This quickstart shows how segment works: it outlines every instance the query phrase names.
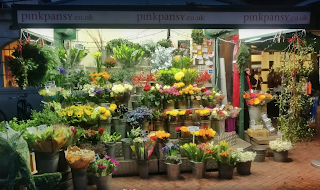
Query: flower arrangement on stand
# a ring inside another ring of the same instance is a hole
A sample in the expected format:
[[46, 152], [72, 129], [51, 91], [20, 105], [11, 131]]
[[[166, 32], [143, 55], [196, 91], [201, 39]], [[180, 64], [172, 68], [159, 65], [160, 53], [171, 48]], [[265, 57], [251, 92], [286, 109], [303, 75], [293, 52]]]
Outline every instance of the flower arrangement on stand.
[[185, 94], [187, 97], [187, 99], [190, 99], [190, 107], [193, 108], [200, 108], [202, 103], [202, 99], [201, 88], [198, 88], [197, 85], [189, 85], [181, 90], [182, 94]]
[[[195, 135], [195, 139], [198, 144], [203, 143], [209, 143], [214, 137], [216, 133], [213, 129], [207, 127], [203, 127], [205, 128], [199, 129], [199, 131], [195, 132], [194, 131]], [[193, 132], [189, 132], [192, 134], [194, 133]]]
[[216, 155], [215, 157], [216, 161], [217, 159], [218, 165], [219, 178], [226, 179], [232, 179], [233, 177], [233, 173], [234, 167], [239, 159], [239, 155], [236, 151], [229, 147], [229, 144], [224, 141], [221, 141]]
[[137, 109], [133, 111], [129, 111], [126, 117], [126, 121], [130, 126], [135, 128], [139, 127], [143, 130], [149, 130], [149, 122], [151, 121], [152, 117], [152, 111], [146, 107], [144, 106], [140, 107], [137, 108]]
[[245, 92], [243, 96], [244, 100], [245, 99], [248, 106], [248, 108], [250, 119], [255, 121], [255, 123], [259, 123], [262, 119], [261, 116], [262, 110], [262, 106], [270, 102], [273, 98], [271, 94], [266, 93], [259, 91], [255, 91], [251, 90], [250, 92]]
[[288, 160], [288, 151], [294, 148], [291, 142], [283, 139], [278, 138], [278, 139], [269, 142], [269, 146], [273, 151], [274, 156], [274, 160], [277, 162], [287, 162]]
[[184, 74], [181, 69], [177, 68], [172, 68], [168, 69], [162, 69], [157, 72], [156, 80], [157, 78], [157, 80], [162, 82], [163, 85], [171, 86], [176, 82], [180, 82], [181, 80], [184, 76]]
[[186, 154], [192, 165], [192, 169], [194, 177], [197, 178], [203, 178], [206, 170], [206, 160], [212, 158], [213, 151], [211, 150], [212, 148], [209, 144], [205, 144], [203, 143], [199, 145], [197, 145], [193, 143], [187, 143], [182, 146], [180, 146], [180, 149], [183, 149]]
[[154, 149], [155, 143], [155, 141], [149, 137], [138, 137], [133, 140], [133, 145], [131, 146], [132, 150], [136, 156], [137, 158], [138, 165], [140, 178], [145, 179], [147, 179], [149, 175], [149, 171], [148, 160], [150, 157]]
[[117, 167], [119, 163], [109, 156], [107, 155], [106, 155], [102, 158], [100, 158], [91, 163], [90, 164], [88, 170], [90, 170], [90, 174], [95, 176], [95, 183], [97, 187], [97, 190], [110, 190], [111, 188], [112, 172], [113, 174], [116, 170], [116, 166]]
[[257, 153], [249, 151], [244, 152], [242, 148], [238, 148], [237, 150], [238, 154], [238, 158], [236, 166], [237, 166], [237, 173], [243, 175], [250, 175], [251, 173], [251, 164], [252, 162], [255, 158], [257, 154]]
[[179, 146], [170, 142], [168, 143], [166, 143], [164, 147], [161, 150], [164, 156], [165, 160], [164, 162], [165, 162], [167, 169], [167, 175], [169, 180], [175, 180], [179, 179], [180, 175], [180, 166], [182, 162], [180, 157], [177, 155]]

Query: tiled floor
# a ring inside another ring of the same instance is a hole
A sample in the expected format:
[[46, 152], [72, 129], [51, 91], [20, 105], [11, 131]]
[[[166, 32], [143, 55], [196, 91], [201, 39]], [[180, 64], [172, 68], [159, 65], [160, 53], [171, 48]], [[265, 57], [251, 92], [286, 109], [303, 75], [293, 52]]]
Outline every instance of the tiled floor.
[[[218, 172], [207, 172], [205, 179], [194, 179], [191, 173], [184, 173], [181, 175], [182, 179], [177, 181], [168, 181], [165, 174], [161, 175], [151, 175], [149, 179], [145, 180], [141, 179], [137, 176], [127, 177], [114, 177], [112, 180], [112, 185], [111, 190], [169, 190], [173, 189], [190, 190], [261, 190], [280, 190], [291, 189], [298, 190], [302, 189], [307, 190], [320, 189], [320, 168], [311, 167], [311, 160], [320, 158], [320, 138], [307, 144], [305, 143], [296, 144], [296, 149], [289, 151], [289, 156], [292, 162], [282, 163], [274, 162], [272, 157], [267, 157], [265, 162], [253, 162], [251, 170], [252, 174], [248, 176], [240, 176], [234, 170], [234, 178], [231, 180], [220, 180], [218, 177]], [[96, 187], [89, 187], [88, 190], [94, 190]]]

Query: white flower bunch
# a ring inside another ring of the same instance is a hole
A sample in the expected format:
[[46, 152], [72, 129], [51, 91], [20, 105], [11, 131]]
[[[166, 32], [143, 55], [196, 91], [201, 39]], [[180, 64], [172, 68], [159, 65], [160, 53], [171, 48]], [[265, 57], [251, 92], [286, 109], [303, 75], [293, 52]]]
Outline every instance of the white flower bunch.
[[284, 140], [277, 138], [279, 139], [273, 140], [275, 141], [270, 141], [269, 144], [270, 149], [274, 150], [278, 152], [285, 151], [289, 151], [287, 150], [293, 149], [293, 146], [291, 142], [289, 141]]
[[112, 90], [113, 93], [118, 94], [127, 92], [131, 91], [133, 87], [131, 85], [127, 84], [121, 85], [123, 84], [116, 84], [118, 85], [114, 85], [111, 90]]
[[162, 69], [168, 70], [171, 66], [172, 68], [172, 61], [173, 57], [172, 53], [174, 49], [175, 48], [168, 47], [170, 48], [166, 48], [159, 45], [160, 46], [157, 46], [154, 53], [152, 53], [152, 57], [151, 72], [156, 72]]
[[254, 152], [249, 151], [243, 152], [243, 149], [242, 148], [238, 148], [237, 151], [239, 156], [237, 161], [240, 162], [246, 162], [253, 161], [255, 159], [256, 155], [256, 153]]
[[94, 84], [85, 84], [83, 87], [82, 91], [85, 93], [88, 93], [90, 97], [92, 97], [96, 94], [94, 94], [95, 86]]

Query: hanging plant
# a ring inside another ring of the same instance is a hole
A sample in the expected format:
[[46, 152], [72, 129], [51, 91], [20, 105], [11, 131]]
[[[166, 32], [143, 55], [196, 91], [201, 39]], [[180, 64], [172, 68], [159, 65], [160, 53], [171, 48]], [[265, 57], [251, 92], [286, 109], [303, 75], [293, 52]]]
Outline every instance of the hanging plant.
[[237, 64], [239, 72], [242, 72], [247, 66], [250, 60], [250, 53], [247, 47], [243, 44], [241, 44], [238, 51], [237, 56]]
[[315, 129], [309, 126], [309, 122], [311, 119], [311, 112], [313, 101], [312, 97], [306, 94], [306, 90], [305, 86], [307, 81], [307, 77], [313, 69], [313, 65], [310, 61], [309, 55], [314, 52], [313, 45], [307, 45], [306, 41], [300, 39], [298, 35], [288, 40], [290, 44], [289, 45], [284, 53], [283, 64], [280, 66], [275, 68], [282, 76], [282, 89], [281, 93], [277, 99], [278, 103], [279, 103], [280, 113], [278, 120], [278, 128], [283, 134], [284, 138], [292, 142], [310, 141], [315, 134]]
[[12, 57], [7, 58], [7, 63], [12, 73], [12, 75], [16, 80], [20, 88], [24, 89], [28, 86], [32, 86], [36, 87], [40, 86], [44, 84], [53, 77], [54, 73], [48, 72], [48, 70], [54, 70], [59, 63], [58, 59], [53, 60], [54, 55], [53, 50], [47, 47], [41, 47], [37, 44], [32, 44], [28, 42], [25, 43], [21, 43], [16, 47], [14, 52], [12, 53]]
[[193, 43], [200, 45], [204, 44], [203, 43], [204, 35], [204, 33], [202, 29], [193, 29], [191, 35], [191, 37], [193, 41]]

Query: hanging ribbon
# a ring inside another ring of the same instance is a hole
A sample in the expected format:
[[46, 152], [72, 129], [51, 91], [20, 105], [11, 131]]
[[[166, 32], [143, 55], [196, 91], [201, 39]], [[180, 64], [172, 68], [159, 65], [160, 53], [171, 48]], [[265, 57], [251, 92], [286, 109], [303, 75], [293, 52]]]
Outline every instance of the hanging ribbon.
[[300, 39], [298, 35], [294, 36], [293, 38], [289, 38], [287, 39], [289, 43], [295, 43], [295, 40], [299, 42], [298, 43], [302, 46], [304, 45], [303, 41]]

